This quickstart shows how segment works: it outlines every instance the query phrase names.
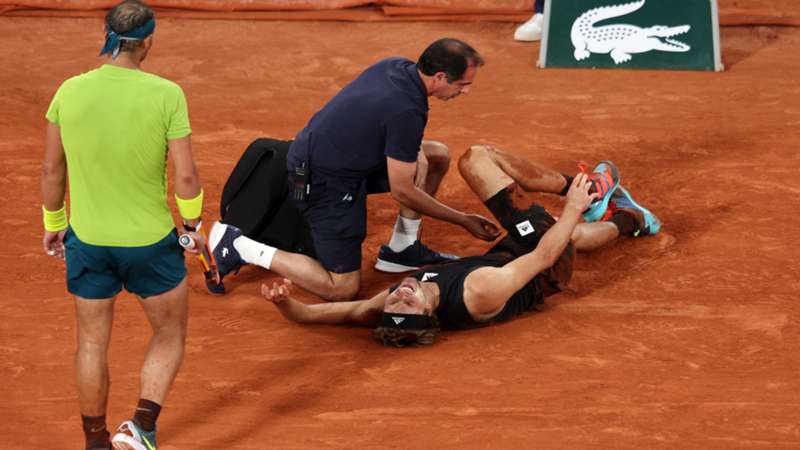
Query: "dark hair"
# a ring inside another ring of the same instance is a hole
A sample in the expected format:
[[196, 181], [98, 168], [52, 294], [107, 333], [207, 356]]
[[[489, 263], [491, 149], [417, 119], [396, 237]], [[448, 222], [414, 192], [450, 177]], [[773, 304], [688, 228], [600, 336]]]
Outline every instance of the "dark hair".
[[443, 38], [429, 45], [420, 56], [417, 63], [418, 69], [425, 75], [431, 76], [439, 72], [445, 72], [448, 82], [453, 82], [461, 79], [469, 66], [475, 66], [479, 67], [485, 64], [484, 60], [475, 49], [465, 42], [452, 38]]
[[431, 318], [434, 325], [430, 328], [422, 329], [404, 329], [379, 326], [373, 330], [373, 337], [384, 345], [398, 347], [429, 345], [434, 343], [436, 337], [439, 333], [439, 323], [437, 318], [434, 314]]
[[[105, 20], [107, 28], [119, 34], [128, 32], [145, 24], [155, 16], [154, 11], [140, 0], [125, 0], [111, 9], [106, 15]], [[141, 41], [122, 41], [120, 48], [120, 52], [136, 50], [141, 44]]]

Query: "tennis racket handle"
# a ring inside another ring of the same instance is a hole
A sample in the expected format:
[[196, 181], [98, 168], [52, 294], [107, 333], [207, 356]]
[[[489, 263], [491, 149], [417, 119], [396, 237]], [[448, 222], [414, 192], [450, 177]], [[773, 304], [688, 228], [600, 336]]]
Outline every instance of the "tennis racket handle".
[[181, 246], [182, 247], [187, 250], [192, 250], [196, 247], [196, 243], [194, 239], [188, 234], [182, 234], [181, 236], [180, 234], [178, 241]]
[[[219, 284], [220, 278], [214, 260], [209, 251], [208, 246], [204, 245], [196, 256], [203, 270], [205, 278]], [[185, 250], [194, 250], [197, 246], [197, 242], [188, 234], [179, 235], [179, 243]]]

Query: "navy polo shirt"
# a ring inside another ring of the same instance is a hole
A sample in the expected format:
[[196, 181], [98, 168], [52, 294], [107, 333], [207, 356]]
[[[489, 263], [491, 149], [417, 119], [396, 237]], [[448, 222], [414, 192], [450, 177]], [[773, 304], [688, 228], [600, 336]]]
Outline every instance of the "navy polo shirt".
[[394, 57], [385, 59], [371, 66], [345, 87], [314, 115], [303, 130], [298, 133], [289, 150], [287, 164], [290, 173], [304, 161], [310, 161], [312, 178], [358, 180], [386, 173], [386, 156], [405, 162], [416, 162], [428, 116], [428, 99], [426, 89], [418, 73], [416, 63], [404, 58]]

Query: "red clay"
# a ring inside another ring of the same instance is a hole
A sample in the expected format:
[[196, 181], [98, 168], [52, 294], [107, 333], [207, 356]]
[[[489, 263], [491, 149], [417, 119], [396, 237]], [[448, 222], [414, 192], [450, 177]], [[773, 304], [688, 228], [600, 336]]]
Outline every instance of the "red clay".
[[[546, 310], [501, 326], [446, 334], [431, 348], [396, 350], [379, 347], [366, 329], [299, 326], [285, 321], [272, 306], [259, 298], [257, 285], [273, 275], [253, 268], [226, 282], [232, 293], [220, 299], [205, 292], [197, 265], [191, 260], [192, 310], [186, 360], [160, 420], [160, 449], [455, 448], [800, 448], [800, 364], [798, 231], [800, 90], [798, 86], [800, 31], [793, 28], [723, 28], [724, 73], [534, 69], [538, 46], [513, 42], [512, 23], [370, 23], [161, 21], [146, 69], [181, 83], [189, 99], [196, 155], [207, 195], [205, 220], [215, 219], [221, 187], [241, 152], [257, 136], [290, 138], [325, 101], [369, 64], [390, 54], [415, 58], [428, 42], [443, 36], [461, 37], [474, 45], [488, 60], [470, 94], [447, 104], [432, 100], [428, 137], [446, 142], [456, 158], [472, 143], [489, 143], [572, 173], [577, 161], [613, 160], [620, 166], [624, 185], [665, 222], [662, 234], [580, 256], [570, 291], [548, 299]], [[98, 65], [102, 26], [98, 19], [45, 19], [0, 18], [0, 107], [0, 183], [7, 206], [0, 221], [5, 232], [0, 280], [4, 320], [0, 328], [2, 399], [0, 438], [3, 448], [78, 449], [83, 445], [71, 364], [75, 341], [73, 309], [65, 290], [63, 265], [41, 251], [39, 175], [46, 106], [61, 80]], [[137, 396], [138, 371], [149, 331], [133, 298], [123, 294], [119, 302], [111, 353], [110, 427], [131, 415]], [[378, 245], [387, 239], [397, 208], [387, 195], [371, 199], [362, 295], [371, 295], [398, 278], [371, 270]], [[489, 247], [457, 227], [427, 220], [424, 238], [437, 249], [462, 254], [478, 253]], [[452, 167], [439, 194], [448, 204], [486, 213]]]

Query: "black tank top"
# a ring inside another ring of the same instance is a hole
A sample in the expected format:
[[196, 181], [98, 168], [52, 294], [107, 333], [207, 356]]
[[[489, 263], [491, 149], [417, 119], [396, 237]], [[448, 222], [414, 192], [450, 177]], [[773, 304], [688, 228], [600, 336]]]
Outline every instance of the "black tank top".
[[454, 330], [481, 327], [489, 324], [507, 321], [529, 311], [534, 310], [536, 305], [542, 303], [543, 297], [541, 290], [533, 280], [511, 296], [501, 311], [487, 322], [476, 322], [469, 313], [465, 305], [463, 297], [464, 289], [464, 281], [471, 272], [482, 267], [500, 267], [514, 259], [511, 255], [502, 253], [464, 258], [450, 263], [433, 266], [410, 275], [422, 282], [433, 282], [438, 285], [440, 292], [440, 300], [436, 312], [442, 330]]

